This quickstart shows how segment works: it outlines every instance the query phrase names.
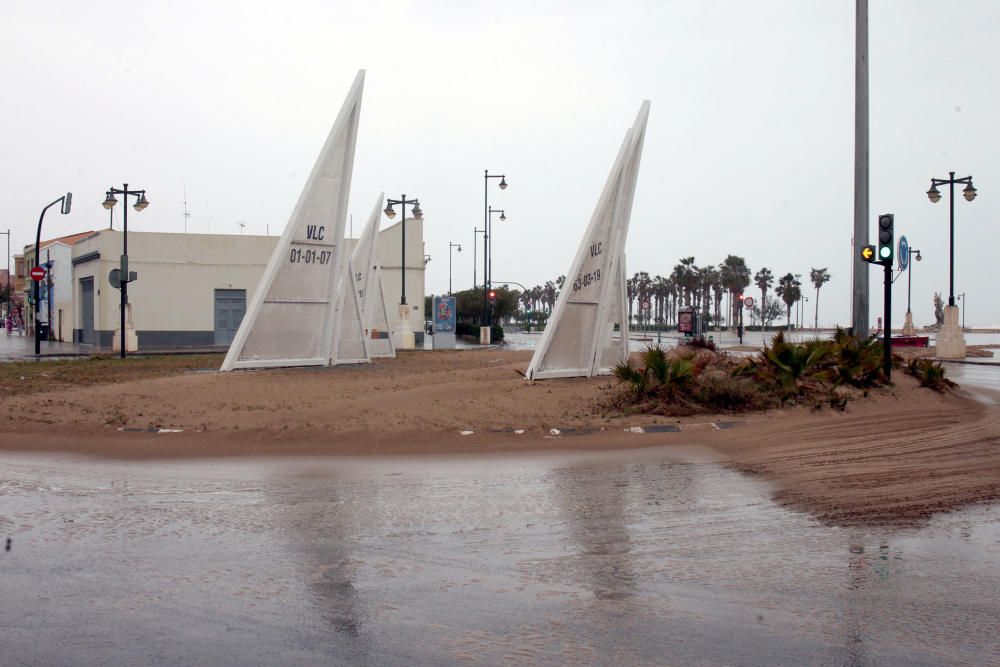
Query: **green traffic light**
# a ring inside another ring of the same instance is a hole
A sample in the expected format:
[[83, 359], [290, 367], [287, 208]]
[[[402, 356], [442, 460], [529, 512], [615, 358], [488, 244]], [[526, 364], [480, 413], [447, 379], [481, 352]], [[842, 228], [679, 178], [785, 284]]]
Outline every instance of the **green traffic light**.
[[885, 259], [890, 259], [892, 255], [892, 250], [891, 246], [881, 246], [879, 252], [880, 258]]

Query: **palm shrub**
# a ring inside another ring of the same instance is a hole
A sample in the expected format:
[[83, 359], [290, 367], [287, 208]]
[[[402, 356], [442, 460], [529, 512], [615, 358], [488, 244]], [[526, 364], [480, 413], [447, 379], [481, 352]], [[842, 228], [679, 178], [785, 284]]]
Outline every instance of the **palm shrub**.
[[940, 362], [933, 362], [932, 360], [923, 358], [911, 359], [905, 369], [905, 372], [918, 379], [922, 387], [926, 387], [939, 392], [943, 392], [958, 385], [945, 377], [945, 370]]
[[783, 332], [779, 332], [772, 340], [770, 345], [765, 345], [759, 358], [751, 370], [757, 379], [775, 385], [779, 390], [783, 401], [805, 394], [821, 379], [821, 375], [829, 361], [830, 347], [829, 342], [816, 340], [799, 343], [790, 343], [786, 341]]
[[614, 367], [614, 374], [619, 381], [631, 385], [637, 395], [657, 394], [668, 398], [678, 396], [694, 381], [694, 364], [688, 359], [670, 357], [665, 349], [658, 345], [650, 345], [641, 354], [642, 367], [636, 367], [630, 358]]
[[884, 384], [886, 380], [883, 367], [883, 347], [874, 334], [864, 339], [849, 335], [844, 329], [837, 327], [831, 349], [831, 363], [822, 376], [825, 381], [829, 382], [835, 387], [847, 384], [862, 389]]

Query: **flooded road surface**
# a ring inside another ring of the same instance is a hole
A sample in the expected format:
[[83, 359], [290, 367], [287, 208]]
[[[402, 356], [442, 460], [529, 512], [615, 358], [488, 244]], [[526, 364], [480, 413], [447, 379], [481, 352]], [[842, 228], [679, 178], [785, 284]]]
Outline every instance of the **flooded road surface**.
[[828, 527], [772, 504], [768, 487], [689, 452], [656, 449], [603, 455], [580, 454], [359, 459], [287, 459], [133, 463], [0, 455], [0, 539], [11, 537], [10, 551], [0, 551], [0, 651], [2, 664], [367, 665], [959, 665], [1000, 665], [1000, 507], [978, 507], [939, 517], [921, 528], [864, 530]]

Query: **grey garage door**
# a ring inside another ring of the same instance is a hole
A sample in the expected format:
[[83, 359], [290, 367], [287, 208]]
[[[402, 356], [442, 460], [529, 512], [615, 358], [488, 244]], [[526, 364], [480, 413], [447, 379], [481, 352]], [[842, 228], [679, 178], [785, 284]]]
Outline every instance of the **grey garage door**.
[[245, 313], [246, 305], [246, 290], [226, 289], [215, 289], [215, 314], [214, 345], [230, 345], [233, 340]]
[[81, 325], [80, 342], [84, 344], [95, 344], [94, 316], [94, 281], [93, 277], [80, 279], [81, 297]]

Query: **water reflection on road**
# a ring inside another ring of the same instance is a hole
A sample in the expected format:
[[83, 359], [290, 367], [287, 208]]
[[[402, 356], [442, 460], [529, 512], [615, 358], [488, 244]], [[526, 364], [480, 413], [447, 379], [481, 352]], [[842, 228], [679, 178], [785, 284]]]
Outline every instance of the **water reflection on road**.
[[938, 518], [922, 528], [865, 531], [824, 526], [772, 504], [768, 487], [688, 452], [647, 450], [623, 453], [420, 458], [256, 460], [134, 464], [3, 455], [0, 459], [0, 537], [12, 536], [12, 549], [0, 554], [0, 639], [6, 664], [306, 664], [385, 665], [501, 664], [557, 665], [738, 664], [743, 665], [1000, 664], [995, 622], [1000, 615], [1000, 507], [978, 507]]

